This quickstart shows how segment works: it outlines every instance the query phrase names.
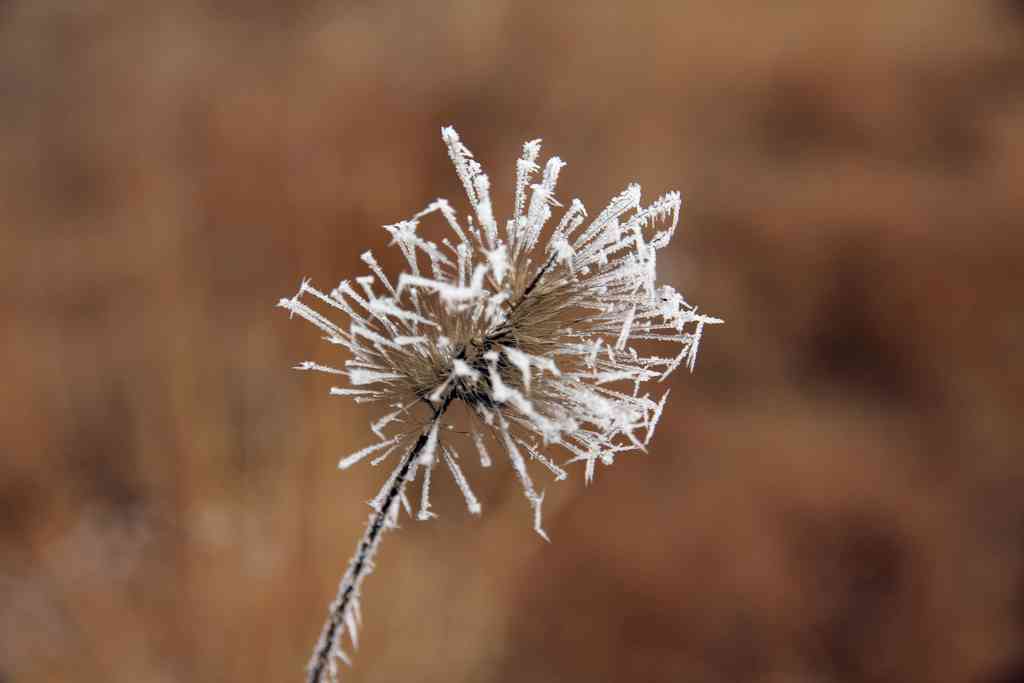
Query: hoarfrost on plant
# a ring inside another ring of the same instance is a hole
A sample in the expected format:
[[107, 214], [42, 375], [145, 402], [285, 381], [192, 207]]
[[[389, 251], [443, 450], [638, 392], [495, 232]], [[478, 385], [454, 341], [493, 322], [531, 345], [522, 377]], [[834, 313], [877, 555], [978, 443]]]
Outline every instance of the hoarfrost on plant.
[[[683, 364], [693, 370], [704, 326], [722, 321], [700, 313], [669, 285], [657, 286], [656, 256], [672, 239], [680, 217], [681, 196], [673, 191], [643, 206], [639, 184], [630, 184], [590, 221], [582, 201], [573, 198], [556, 222], [551, 216], [562, 207], [555, 190], [565, 162], [554, 156], [540, 169], [540, 140], [526, 142], [518, 162], [511, 216], [500, 225], [496, 218], [487, 175], [453, 128], [445, 127], [441, 135], [471, 208], [462, 221], [447, 200], [438, 199], [409, 219], [384, 227], [407, 265], [393, 282], [369, 250], [361, 255], [371, 273], [324, 292], [303, 279], [297, 293], [278, 304], [319, 328], [329, 342], [345, 349], [350, 356], [341, 369], [307, 360], [295, 367], [347, 378], [347, 386], [333, 387], [330, 393], [381, 406], [383, 415], [370, 426], [378, 441], [340, 459], [342, 470], [372, 456], [375, 466], [394, 453], [403, 453], [375, 500], [368, 530], [346, 575], [310, 669], [313, 681], [324, 667], [333, 673], [334, 656], [345, 660], [340, 635], [346, 631], [355, 645], [359, 586], [372, 563], [382, 528], [394, 526], [401, 506], [412, 512], [405, 488], [422, 469], [418, 520], [431, 519], [430, 489], [435, 467], [441, 460], [474, 515], [482, 511], [458, 452], [472, 447], [484, 468], [492, 465], [491, 453], [505, 454], [533, 512], [534, 529], [546, 540], [541, 511], [544, 494], [535, 488], [527, 463], [538, 462], [557, 480], [567, 477], [563, 465], [582, 463], [586, 482], [592, 481], [597, 463], [611, 464], [619, 454], [646, 450], [664, 409], [668, 390], [653, 397], [647, 383], [662, 381]], [[440, 429], [449, 407], [464, 404], [472, 420], [467, 435]], [[439, 229], [421, 232], [421, 222], [439, 216]]]

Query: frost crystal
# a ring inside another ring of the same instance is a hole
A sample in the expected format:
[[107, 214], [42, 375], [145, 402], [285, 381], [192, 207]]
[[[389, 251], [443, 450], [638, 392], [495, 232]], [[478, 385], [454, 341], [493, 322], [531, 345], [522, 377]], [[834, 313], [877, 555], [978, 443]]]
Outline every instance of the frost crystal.
[[[349, 386], [332, 388], [330, 393], [380, 405], [387, 413], [371, 427], [379, 441], [343, 458], [338, 466], [344, 469], [375, 453], [374, 465], [396, 451], [405, 453], [375, 499], [369, 527], [346, 574], [310, 667], [311, 682], [334, 670], [343, 631], [354, 641], [359, 587], [379, 543], [381, 530], [395, 525], [401, 505], [410, 510], [404, 489], [422, 468], [418, 520], [434, 517], [428, 496], [436, 460], [442, 459], [472, 514], [482, 511], [456, 453], [456, 446], [473, 446], [483, 467], [490, 466], [492, 452], [506, 456], [533, 511], [534, 529], [544, 538], [541, 513], [543, 494], [536, 491], [526, 462], [538, 461], [558, 480], [567, 475], [550, 454], [565, 454], [567, 463], [583, 463], [586, 482], [592, 481], [597, 463], [610, 465], [618, 454], [646, 450], [665, 405], [667, 391], [656, 398], [642, 390], [648, 381], [662, 381], [683, 363], [692, 371], [704, 326], [722, 321], [698, 312], [670, 286], [656, 286], [656, 252], [668, 245], [680, 218], [681, 196], [673, 191], [643, 207], [640, 185], [631, 184], [588, 223], [584, 204], [574, 198], [557, 223], [549, 219], [559, 206], [554, 189], [565, 162], [554, 156], [539, 170], [540, 140], [528, 141], [517, 164], [512, 216], [500, 226], [495, 218], [488, 177], [453, 128], [445, 127], [441, 134], [472, 209], [463, 224], [447, 201], [439, 199], [408, 220], [385, 226], [407, 267], [393, 283], [369, 251], [361, 257], [373, 273], [324, 293], [303, 280], [297, 293], [278, 304], [320, 328], [328, 341], [343, 347], [351, 354], [343, 370], [306, 360], [296, 367], [347, 377]], [[439, 429], [461, 403], [470, 422], [466, 430], [446, 431]], [[420, 235], [420, 222], [438, 213], [443, 220], [432, 236], [450, 230], [438, 243]], [[348, 320], [344, 325], [331, 320], [339, 312]]]

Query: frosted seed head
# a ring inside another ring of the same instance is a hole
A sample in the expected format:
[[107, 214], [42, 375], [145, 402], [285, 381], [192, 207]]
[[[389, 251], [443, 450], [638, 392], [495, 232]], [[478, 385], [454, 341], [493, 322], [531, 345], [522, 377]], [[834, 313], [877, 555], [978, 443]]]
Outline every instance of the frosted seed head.
[[303, 279], [297, 294], [277, 304], [309, 322], [352, 355], [342, 371], [307, 360], [298, 368], [343, 375], [350, 383], [331, 392], [387, 408], [371, 425], [380, 442], [343, 460], [347, 467], [371, 453], [377, 463], [393, 448], [408, 449], [417, 437], [417, 425], [428, 424], [454, 403], [465, 403], [474, 417], [473, 430], [431, 428], [417, 462], [425, 467], [419, 518], [433, 517], [428, 499], [431, 467], [442, 456], [472, 512], [470, 479], [453, 453], [458, 440], [469, 441], [485, 466], [492, 462], [488, 441], [507, 456], [535, 513], [535, 527], [541, 535], [540, 500], [527, 471], [527, 461], [537, 460], [560, 479], [565, 471], [555, 463], [560, 452], [585, 466], [585, 479], [592, 479], [596, 460], [610, 465], [619, 453], [644, 452], [664, 411], [667, 392], [656, 403], [641, 392], [648, 381], [663, 380], [683, 364], [692, 371], [707, 326], [722, 321], [699, 313], [672, 286], [657, 284], [657, 253], [670, 242], [678, 222], [681, 197], [673, 191], [644, 206], [639, 184], [629, 184], [592, 218], [577, 198], [562, 212], [557, 183], [566, 164], [556, 156], [540, 162], [540, 140], [526, 142], [518, 162], [510, 215], [495, 220], [490, 179], [453, 127], [444, 127], [441, 133], [470, 209], [461, 216], [447, 200], [437, 199], [410, 219], [383, 226], [406, 264], [401, 274], [386, 274], [371, 251], [360, 256], [371, 272], [324, 295]]

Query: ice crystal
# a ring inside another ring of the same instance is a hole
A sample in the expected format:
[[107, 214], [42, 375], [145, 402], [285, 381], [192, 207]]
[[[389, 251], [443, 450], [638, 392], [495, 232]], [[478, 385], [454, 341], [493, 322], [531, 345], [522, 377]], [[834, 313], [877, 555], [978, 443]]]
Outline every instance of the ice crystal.
[[[472, 444], [484, 468], [491, 465], [491, 452], [506, 454], [533, 512], [534, 529], [545, 539], [541, 511], [543, 496], [535, 487], [526, 462], [537, 461], [558, 480], [567, 477], [562, 465], [582, 463], [586, 482], [593, 479], [597, 462], [608, 466], [622, 453], [646, 450], [661, 415], [669, 392], [653, 397], [643, 388], [666, 377], [683, 364], [693, 370], [704, 326], [722, 321], [697, 312], [673, 287], [656, 285], [656, 253], [670, 242], [678, 223], [682, 198], [673, 191], [643, 206], [640, 185], [631, 184], [590, 221], [583, 203], [574, 198], [556, 223], [550, 217], [561, 206], [554, 192], [564, 161], [554, 156], [540, 170], [540, 140], [526, 142], [517, 164], [512, 216], [500, 226], [495, 217], [488, 177], [453, 128], [445, 127], [441, 134], [472, 211], [462, 223], [448, 202], [440, 198], [409, 219], [385, 226], [407, 267], [393, 282], [369, 251], [361, 255], [372, 274], [341, 283], [327, 294], [303, 280], [297, 293], [278, 304], [313, 324], [350, 355], [341, 369], [307, 361], [295, 367], [345, 377], [349, 386], [331, 388], [331, 393], [382, 406], [384, 414], [370, 427], [378, 441], [340, 460], [343, 470], [372, 455], [375, 465], [397, 452], [400, 458], [372, 505], [370, 524], [347, 571], [309, 669], [311, 682], [336, 673], [335, 658], [347, 661], [341, 646], [343, 632], [355, 643], [360, 583], [370, 568], [382, 531], [395, 525], [401, 507], [412, 513], [405, 489], [422, 468], [418, 520], [434, 517], [430, 504], [431, 477], [438, 460], [443, 461], [473, 515], [482, 511], [457, 451]], [[464, 405], [470, 418], [466, 432], [441, 429], [456, 404]], [[421, 222], [436, 214], [442, 219], [439, 231], [451, 231], [437, 243], [419, 234]], [[330, 318], [340, 314], [347, 322], [339, 325]], [[567, 458], [560, 466], [553, 458], [560, 453]]]

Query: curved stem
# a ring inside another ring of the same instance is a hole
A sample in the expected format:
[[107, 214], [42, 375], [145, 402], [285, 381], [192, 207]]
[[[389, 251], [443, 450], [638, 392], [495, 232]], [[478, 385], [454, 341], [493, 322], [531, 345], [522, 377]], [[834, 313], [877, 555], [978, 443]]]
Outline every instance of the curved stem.
[[434, 415], [411, 449], [404, 457], [382, 490], [383, 498], [373, 514], [342, 579], [335, 600], [331, 603], [328, 615], [307, 670], [307, 683], [322, 683], [325, 672], [329, 670], [332, 651], [344, 631], [346, 621], [354, 608], [361, 584], [371, 566], [372, 559], [378, 548], [382, 534], [401, 499], [401, 494], [413, 471], [413, 465], [428, 441], [429, 433], [450, 404], [453, 395], [449, 395], [440, 407], [434, 409]]

